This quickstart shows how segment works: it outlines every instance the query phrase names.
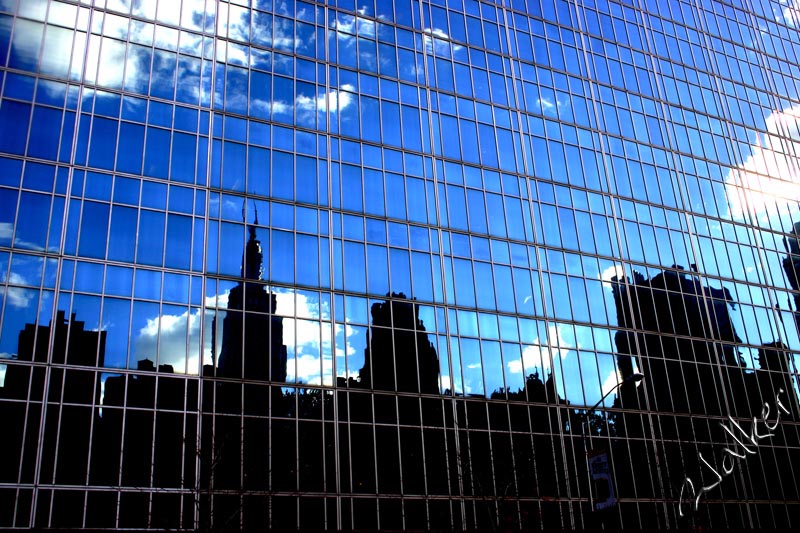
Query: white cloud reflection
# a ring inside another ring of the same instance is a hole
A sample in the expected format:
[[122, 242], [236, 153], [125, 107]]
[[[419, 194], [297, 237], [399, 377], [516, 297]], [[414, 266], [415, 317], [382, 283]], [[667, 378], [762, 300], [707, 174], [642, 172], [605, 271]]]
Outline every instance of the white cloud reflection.
[[317, 95], [317, 97], [313, 98], [303, 95], [296, 96], [295, 104], [298, 110], [307, 111], [312, 111], [336, 113], [350, 106], [356, 101], [356, 97], [353, 93], [356, 89], [350, 84], [343, 84], [341, 88], [345, 91], [333, 89], [324, 94]]
[[[350, 36], [356, 35], [373, 38], [375, 37], [375, 21], [363, 17], [358, 15], [354, 16], [339, 12], [337, 18], [330, 23], [330, 28], [334, 29], [346, 35], [341, 36], [346, 39]], [[358, 11], [359, 15], [363, 15], [367, 12], [363, 8]]]
[[521, 361], [517, 360], [510, 361], [507, 366], [511, 374], [524, 373], [528, 375], [537, 374], [544, 382], [553, 370], [553, 364], [556, 364], [556, 373], [560, 371], [558, 360], [565, 360], [574, 347], [569, 344], [565, 338], [561, 327], [556, 325], [549, 325], [548, 334], [545, 339], [536, 338], [533, 345], [528, 345], [523, 348]]
[[537, 104], [542, 107], [543, 111], [548, 111], [553, 109], [557, 106], [553, 102], [546, 98], [540, 98], [537, 100]]
[[752, 147], [752, 153], [741, 165], [730, 172], [726, 179], [730, 213], [733, 218], [739, 220], [752, 216], [759, 225], [781, 231], [791, 231], [792, 214], [797, 215], [797, 203], [800, 198], [800, 119], [800, 106], [795, 106], [783, 111], [775, 111], [765, 119], [767, 133], [759, 133]]
[[625, 277], [625, 272], [623, 266], [620, 264], [613, 264], [605, 269], [600, 275], [600, 279], [602, 280], [604, 288], [610, 289], [612, 287], [612, 283], [614, 279], [621, 280]]
[[[7, 303], [12, 307], [21, 308], [27, 308], [34, 298], [38, 299], [38, 295], [37, 291], [11, 286], [7, 286], [5, 294]], [[8, 277], [7, 283], [14, 285], [29, 285], [29, 283], [24, 277], [12, 271]], [[0, 281], [6, 281], [1, 278]]]
[[9, 222], [0, 223], [0, 240], [5, 241], [10, 241], [13, 237], [13, 224]]
[[[146, 324], [138, 332], [134, 332], [134, 352], [152, 360], [159, 365], [172, 365], [176, 373], [198, 374], [200, 369], [200, 347], [198, 342], [188, 344], [188, 358], [187, 354], [187, 332], [190, 339], [199, 339], [200, 325], [200, 311], [196, 310], [190, 314], [188, 310], [178, 315], [166, 314], [147, 319]], [[210, 334], [208, 341], [210, 350]]]
[[439, 28], [425, 28], [423, 31], [423, 37], [425, 49], [427, 53], [435, 52], [440, 57], [451, 57], [452, 52], [462, 50], [463, 46], [451, 42], [450, 37], [445, 31]]
[[[300, 46], [312, 46], [317, 33], [311, 33], [304, 42], [296, 36], [292, 20], [270, 15], [262, 20], [251, 16], [250, 11], [239, 6], [223, 4], [216, 16], [216, 34], [203, 36], [192, 31], [203, 31], [203, 20], [216, 15], [206, 12], [205, 2], [133, 2], [121, 0], [108, 0], [105, 7], [114, 12], [95, 17], [92, 32], [78, 39], [72, 31], [55, 27], [48, 29], [41, 67], [42, 72], [62, 78], [81, 79], [98, 86], [114, 89], [126, 89], [139, 94], [146, 94], [154, 87], [171, 87], [177, 74], [179, 100], [191, 103], [209, 99], [212, 88], [201, 82], [201, 56], [211, 60], [212, 43], [216, 44], [216, 62], [241, 66], [254, 66], [258, 60], [255, 54], [250, 54], [247, 43], [254, 42], [278, 51], [293, 51]], [[273, 97], [269, 102], [247, 97], [247, 92], [226, 95], [229, 100], [239, 98], [243, 101], [227, 102], [232, 108], [258, 110], [261, 116], [291, 115], [294, 111], [306, 113], [337, 113], [357, 103], [356, 88], [347, 84], [316, 96], [297, 94]], [[375, 21], [358, 16], [343, 15], [330, 24], [339, 33], [353, 43], [356, 35], [375, 38]], [[41, 33], [36, 31], [20, 31], [14, 38], [14, 53], [26, 55], [26, 60], [35, 64], [41, 45]], [[261, 50], [275, 64], [290, 57]], [[153, 24], [159, 22], [174, 24], [191, 31], [182, 31]], [[182, 55], [176, 70], [174, 52], [179, 49]], [[131, 13], [155, 23], [126, 18]], [[307, 116], [297, 118], [305, 125], [311, 119]], [[128, 46], [123, 42], [126, 38], [131, 42]]]
[[601, 397], [608, 394], [620, 385], [622, 381], [622, 377], [618, 370], [614, 369], [609, 372], [603, 381], [601, 387]]
[[[176, 372], [194, 374], [201, 372], [201, 364], [210, 364], [212, 360], [212, 319], [214, 308], [219, 309], [217, 328], [218, 336], [222, 330], [221, 318], [227, 305], [230, 292], [226, 292], [205, 298], [208, 316], [201, 336], [202, 319], [200, 309], [174, 314], [167, 313], [147, 319], [145, 325], [134, 333], [134, 352], [155, 361], [157, 355], [157, 365], [170, 364]], [[283, 317], [283, 344], [287, 346], [287, 381], [311, 384], [332, 384], [332, 342], [329, 336], [321, 335], [320, 325], [319, 318], [330, 319], [330, 310], [303, 294], [284, 290], [274, 290], [277, 301], [276, 314]], [[354, 355], [357, 350], [348, 343], [346, 350], [348, 355]], [[350, 326], [334, 326], [352, 332]], [[340, 369], [340, 375], [345, 375], [345, 369]], [[323, 323], [323, 327], [330, 327], [329, 323]], [[223, 339], [217, 338], [218, 346]]]
[[785, 6], [782, 11], [782, 16], [776, 16], [776, 21], [780, 22], [782, 20], [787, 24], [791, 26], [796, 27], [800, 21], [800, 1], [796, 0], [779, 0], [780, 4], [786, 5]]

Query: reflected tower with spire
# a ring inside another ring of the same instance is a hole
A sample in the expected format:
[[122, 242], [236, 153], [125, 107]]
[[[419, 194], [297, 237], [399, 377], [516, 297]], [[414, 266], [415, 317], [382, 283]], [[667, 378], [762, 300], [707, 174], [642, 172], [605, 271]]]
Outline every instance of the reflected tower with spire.
[[[216, 364], [216, 376], [225, 380], [205, 383], [203, 394], [204, 423], [202, 435], [202, 460], [200, 486], [211, 488], [214, 492], [200, 503], [202, 525], [213, 530], [226, 527], [227, 523], [238, 523], [240, 518], [245, 529], [261, 524], [262, 513], [248, 513], [244, 511], [242, 490], [255, 488], [265, 489], [270, 478], [268, 449], [276, 456], [278, 443], [270, 440], [276, 433], [270, 432], [264, 419], [248, 420], [242, 428], [241, 413], [265, 414], [268, 408], [275, 416], [286, 412], [280, 385], [287, 380], [287, 348], [283, 343], [283, 319], [276, 315], [277, 299], [275, 294], [267, 290], [262, 278], [264, 255], [261, 243], [257, 236], [258, 214], [256, 210], [253, 224], [247, 226], [248, 237], [242, 257], [241, 278], [228, 294], [228, 305], [222, 321], [221, 347]], [[212, 331], [212, 346], [216, 348], [217, 320], [215, 316]], [[253, 381], [276, 382], [276, 386], [256, 385]], [[246, 385], [241, 384], [242, 379], [252, 382]], [[229, 491], [218, 495], [217, 490]]]
[[[238, 379], [242, 378], [280, 382], [285, 382], [287, 375], [287, 349], [283, 342], [283, 327], [282, 318], [275, 315], [277, 299], [275, 294], [267, 291], [262, 281], [263, 263], [264, 257], [261, 243], [256, 234], [256, 227], [258, 223], [258, 213], [256, 209], [254, 224], [248, 226], [248, 238], [243, 255], [241, 270], [242, 278], [230, 292], [228, 298], [228, 310], [223, 320], [222, 333], [222, 344], [218, 361], [217, 376]], [[211, 346], [217, 346], [214, 338]], [[214, 326], [212, 335], [218, 330]]]

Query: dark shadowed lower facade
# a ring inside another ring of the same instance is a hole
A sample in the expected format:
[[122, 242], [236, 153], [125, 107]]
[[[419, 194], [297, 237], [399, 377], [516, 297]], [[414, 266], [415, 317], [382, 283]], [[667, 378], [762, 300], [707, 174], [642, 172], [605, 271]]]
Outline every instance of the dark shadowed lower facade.
[[0, 422], [0, 530], [331, 531], [771, 530], [800, 528], [800, 31], [800, 5], [793, 1], [441, 0], [10, 0], [0, 1]]

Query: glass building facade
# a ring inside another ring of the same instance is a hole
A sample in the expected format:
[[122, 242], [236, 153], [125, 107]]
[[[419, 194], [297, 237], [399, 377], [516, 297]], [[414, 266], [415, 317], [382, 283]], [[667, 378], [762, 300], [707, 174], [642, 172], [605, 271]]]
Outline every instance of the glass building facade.
[[794, 0], [328, 0], [0, 0], [0, 527], [200, 530], [458, 530], [788, 528], [800, 525], [800, 338], [800, 5]]

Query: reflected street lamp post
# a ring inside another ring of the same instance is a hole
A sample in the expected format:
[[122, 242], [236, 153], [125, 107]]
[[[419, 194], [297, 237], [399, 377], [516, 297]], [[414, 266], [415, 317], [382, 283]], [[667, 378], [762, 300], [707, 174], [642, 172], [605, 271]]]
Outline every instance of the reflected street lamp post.
[[[645, 376], [637, 372], [628, 376], [605, 393], [596, 404], [581, 414], [581, 432], [583, 439], [586, 456], [587, 471], [589, 479], [589, 496], [592, 512], [610, 507], [616, 503], [608, 463], [608, 456], [605, 450], [594, 450], [591, 445], [591, 428], [589, 422], [589, 415], [598, 408], [611, 393], [616, 391], [629, 382], [637, 383], [642, 381]], [[595, 504], [592, 483], [594, 479], [605, 479], [608, 485], [608, 496], [602, 501]], [[584, 426], [589, 426], [588, 431]]]

